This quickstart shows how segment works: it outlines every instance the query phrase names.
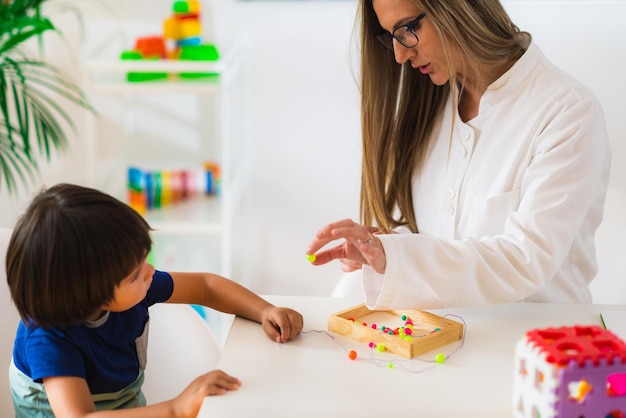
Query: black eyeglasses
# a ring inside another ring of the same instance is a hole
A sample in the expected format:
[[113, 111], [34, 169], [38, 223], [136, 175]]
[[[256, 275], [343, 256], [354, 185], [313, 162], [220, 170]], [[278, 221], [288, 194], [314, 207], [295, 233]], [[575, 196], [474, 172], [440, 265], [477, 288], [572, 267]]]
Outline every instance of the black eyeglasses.
[[419, 23], [427, 14], [422, 13], [412, 21], [405, 25], [400, 26], [394, 29], [392, 33], [386, 31], [376, 35], [376, 39], [382, 43], [385, 48], [393, 52], [393, 39], [397, 40], [400, 44], [406, 48], [412, 48], [418, 45], [419, 39], [415, 31]]

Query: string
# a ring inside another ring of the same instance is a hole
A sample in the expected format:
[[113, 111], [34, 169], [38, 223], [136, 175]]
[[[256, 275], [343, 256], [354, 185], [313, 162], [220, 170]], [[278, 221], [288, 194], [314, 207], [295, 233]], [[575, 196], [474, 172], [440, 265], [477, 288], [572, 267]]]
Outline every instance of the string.
[[[411, 373], [422, 373], [441, 365], [443, 363], [436, 360], [431, 360], [419, 358], [407, 359], [396, 359], [393, 362], [387, 359], [374, 358], [374, 354], [375, 348], [371, 348], [369, 358], [363, 359], [359, 357], [354, 360], [360, 361], [368, 361], [379, 367], [387, 367], [388, 369], [391, 363], [395, 369], [396, 366], [405, 371]], [[441, 318], [447, 318], [452, 317], [458, 319], [463, 325], [463, 330], [460, 343], [451, 353], [445, 356], [445, 361], [447, 361], [451, 358], [464, 346], [466, 335], [467, 326], [465, 320], [460, 316], [453, 314], [446, 314]], [[313, 333], [324, 334], [335, 343], [341, 347], [345, 352], [349, 354], [351, 350], [350, 350], [330, 333], [324, 330], [309, 330], [307, 331], [302, 331], [301, 334]], [[418, 362], [433, 363], [430, 365], [420, 369], [413, 369], [408, 367], [403, 363], [414, 363]], [[376, 339], [372, 342], [375, 344], [379, 337], [383, 332], [381, 329], [378, 333]]]

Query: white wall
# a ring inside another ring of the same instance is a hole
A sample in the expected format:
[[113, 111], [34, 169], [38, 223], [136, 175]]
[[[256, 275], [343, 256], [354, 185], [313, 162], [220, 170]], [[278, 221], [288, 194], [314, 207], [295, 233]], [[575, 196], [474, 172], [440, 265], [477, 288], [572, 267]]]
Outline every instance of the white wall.
[[[310, 266], [305, 259], [306, 246], [317, 229], [331, 221], [347, 217], [357, 218], [360, 159], [358, 96], [351, 66], [350, 44], [357, 1], [266, 1], [210, 0], [206, 18], [212, 34], [219, 45], [228, 41], [235, 31], [246, 31], [250, 36], [249, 62], [252, 70], [252, 88], [248, 96], [253, 113], [247, 122], [253, 134], [253, 225], [237, 237], [238, 246], [245, 249], [239, 260], [248, 266], [241, 279], [256, 291], [268, 294], [329, 294], [341, 273], [338, 264], [317, 268]], [[626, 146], [623, 140], [626, 135], [622, 101], [626, 91], [622, 78], [626, 71], [625, 40], [623, 22], [626, 11], [626, 1], [552, 1], [504, 1], [517, 26], [532, 33], [535, 40], [554, 62], [579, 78], [595, 91], [603, 103], [614, 153], [612, 184], [626, 192]], [[73, 142], [72, 155], [47, 170], [46, 178], [50, 180], [80, 181], [82, 143]], [[167, 0], [139, 0], [126, 5], [125, 14], [144, 22], [155, 20], [158, 27], [171, 2]], [[9, 226], [21, 208], [2, 194], [0, 210], [0, 226]], [[118, 0], [114, 4], [129, 3]]]

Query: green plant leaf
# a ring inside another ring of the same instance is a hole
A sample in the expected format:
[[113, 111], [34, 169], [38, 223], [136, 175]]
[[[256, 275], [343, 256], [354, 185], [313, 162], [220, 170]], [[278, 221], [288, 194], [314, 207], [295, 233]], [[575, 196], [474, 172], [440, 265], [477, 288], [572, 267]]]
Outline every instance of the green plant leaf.
[[63, 151], [68, 147], [68, 141], [65, 129], [76, 130], [73, 121], [66, 109], [62, 106], [62, 102], [69, 102], [95, 113], [82, 91], [67, 74], [44, 61], [31, 58], [22, 48], [25, 42], [48, 31], [57, 31], [51, 21], [40, 14], [40, 7], [47, 0], [0, 0], [0, 185], [5, 184], [10, 194], [16, 192], [18, 183], [27, 184], [33, 181], [39, 170], [38, 161], [40, 157], [49, 161], [54, 151]]
[[38, 169], [37, 161], [32, 161], [30, 157], [20, 144], [6, 142], [8, 127], [0, 123], [0, 179], [3, 179], [9, 193], [15, 193], [17, 184], [16, 175], [22, 184], [34, 180], [35, 173]]
[[0, 55], [9, 51], [31, 38], [31, 37], [39, 35], [48, 30], [53, 30], [55, 29], [51, 22], [47, 19], [35, 18], [18, 18], [13, 23], [13, 27], [7, 27], [7, 25], [0, 25]]

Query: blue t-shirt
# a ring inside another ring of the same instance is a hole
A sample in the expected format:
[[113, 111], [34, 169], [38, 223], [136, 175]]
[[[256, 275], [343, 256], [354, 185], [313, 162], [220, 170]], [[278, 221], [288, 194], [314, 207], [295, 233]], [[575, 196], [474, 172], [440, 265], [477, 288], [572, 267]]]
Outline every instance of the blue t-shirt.
[[163, 302], [170, 298], [173, 291], [173, 280], [167, 272], [155, 271], [152, 283], [144, 300], [129, 310], [122, 312], [110, 312], [98, 320], [88, 324], [83, 324], [62, 329], [58, 328], [44, 329], [36, 326], [28, 327], [20, 321], [14, 346], [13, 361], [17, 369], [36, 383], [41, 383], [43, 378], [57, 376], [75, 376], [85, 379], [92, 395], [114, 393], [127, 387], [137, 380], [145, 366], [145, 355], [147, 344], [148, 307], [156, 303]]

